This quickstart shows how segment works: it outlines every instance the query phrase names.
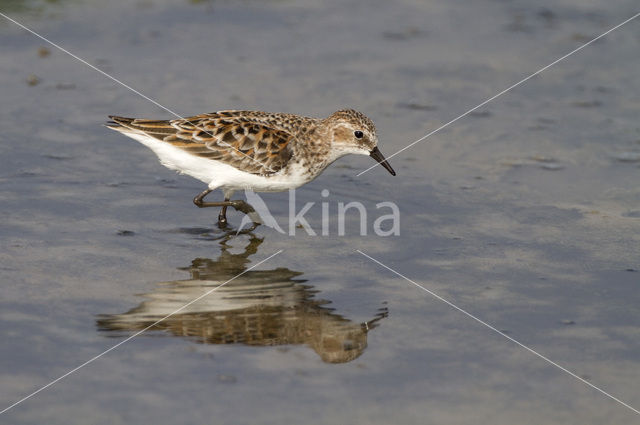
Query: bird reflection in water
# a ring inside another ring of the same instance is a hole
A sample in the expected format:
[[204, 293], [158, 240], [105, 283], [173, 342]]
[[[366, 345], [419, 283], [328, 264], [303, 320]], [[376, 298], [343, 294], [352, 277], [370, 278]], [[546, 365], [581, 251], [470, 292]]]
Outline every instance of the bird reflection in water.
[[[174, 315], [153, 326], [149, 331], [165, 331], [172, 335], [185, 337], [202, 344], [242, 344], [250, 346], [275, 346], [307, 344], [327, 363], [342, 363], [351, 361], [359, 357], [367, 346], [367, 334], [388, 314], [386, 307], [379, 309], [373, 319], [362, 323], [357, 323], [343, 317], [327, 306], [330, 301], [316, 299], [315, 295], [319, 292], [298, 277], [303, 274], [283, 267], [270, 270], [250, 270]], [[262, 240], [249, 233], [250, 240], [241, 254], [230, 253], [229, 238], [221, 240], [221, 253], [217, 260], [198, 258], [192, 261], [191, 266], [180, 269], [190, 272], [191, 279], [159, 283], [155, 291], [142, 295], [147, 299], [126, 313], [111, 315], [101, 315], [97, 321], [98, 328], [103, 331], [118, 332], [135, 332], [147, 327], [215, 287], [245, 271], [250, 262], [249, 257], [257, 252]]]

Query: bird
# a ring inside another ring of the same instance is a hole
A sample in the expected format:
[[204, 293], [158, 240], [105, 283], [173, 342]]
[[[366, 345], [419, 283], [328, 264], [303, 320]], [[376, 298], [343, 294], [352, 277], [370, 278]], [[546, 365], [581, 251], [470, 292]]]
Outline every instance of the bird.
[[[230, 200], [233, 193], [240, 190], [251, 190], [255, 192], [278, 192], [297, 188], [315, 179], [334, 161], [348, 154], [369, 155], [395, 177], [396, 173], [379, 150], [376, 128], [372, 120], [362, 113], [353, 109], [341, 109], [322, 119], [287, 113], [272, 113], [259, 111], [225, 110], [172, 120], [163, 120], [132, 118], [110, 115], [106, 126], [136, 140], [151, 149], [165, 167], [190, 176], [207, 184], [207, 188], [192, 199], [197, 207], [221, 207], [218, 217], [218, 226], [227, 227], [227, 206], [247, 214], [255, 213], [250, 204], [240, 200]], [[221, 189], [225, 199], [221, 202], [205, 202], [203, 198], [216, 189]]]

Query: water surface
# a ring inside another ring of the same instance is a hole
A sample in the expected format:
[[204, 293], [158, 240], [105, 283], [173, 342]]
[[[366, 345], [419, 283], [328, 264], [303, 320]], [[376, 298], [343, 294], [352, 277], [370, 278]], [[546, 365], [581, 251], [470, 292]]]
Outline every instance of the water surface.
[[[637, 424], [638, 415], [355, 252], [357, 248], [638, 409], [640, 370], [640, 259], [640, 152], [638, 56], [639, 22], [632, 22], [394, 158], [395, 178], [379, 167], [357, 178], [356, 174], [372, 164], [369, 158], [346, 157], [296, 193], [298, 205], [317, 202], [305, 217], [316, 230], [321, 228], [323, 200], [336, 215], [338, 202], [361, 201], [369, 211], [367, 236], [361, 236], [355, 215], [349, 218], [345, 236], [339, 236], [336, 221], [327, 236], [285, 235], [264, 226], [237, 236], [215, 229], [216, 212], [196, 209], [190, 200], [204, 188], [199, 182], [164, 169], [146, 148], [101, 126], [108, 114], [171, 118], [170, 114], [3, 19], [0, 23], [1, 134], [0, 139], [0, 338], [0, 407], [8, 406], [242, 271], [241, 277], [7, 412], [2, 422], [17, 424], [232, 423], [354, 423]], [[323, 116], [343, 107], [358, 108], [376, 121], [382, 150], [387, 156], [636, 13], [635, 2], [428, 1], [360, 1], [177, 2], [160, 0], [100, 2], [0, 2], [0, 10], [181, 115], [231, 108], [268, 110]], [[401, 236], [380, 238], [372, 230], [377, 202], [394, 201], [401, 209]], [[276, 220], [287, 223], [288, 194], [263, 196]], [[280, 250], [279, 254], [253, 270], [247, 269]], [[229, 220], [237, 226], [242, 217], [232, 212]]]

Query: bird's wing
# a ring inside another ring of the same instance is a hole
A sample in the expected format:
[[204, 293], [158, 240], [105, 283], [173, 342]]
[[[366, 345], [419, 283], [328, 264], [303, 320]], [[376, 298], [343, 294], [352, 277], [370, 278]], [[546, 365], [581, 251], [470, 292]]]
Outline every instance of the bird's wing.
[[155, 120], [139, 119], [109, 116], [114, 122], [107, 125], [112, 128], [133, 131], [145, 134], [184, 150], [192, 154], [225, 163], [243, 171], [259, 175], [271, 175], [285, 167], [292, 155], [291, 142], [296, 137], [289, 132], [271, 125], [259, 116], [252, 116], [250, 112], [244, 113], [236, 111], [223, 111], [215, 113], [204, 114], [177, 120]]

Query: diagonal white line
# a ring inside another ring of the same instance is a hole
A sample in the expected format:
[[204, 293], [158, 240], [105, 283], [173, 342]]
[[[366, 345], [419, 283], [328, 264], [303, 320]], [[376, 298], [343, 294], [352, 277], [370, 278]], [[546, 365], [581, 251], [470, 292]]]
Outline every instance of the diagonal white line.
[[419, 284], [379, 261], [359, 250], [355, 250], [360, 254], [381, 266], [419, 288], [453, 308], [495, 332], [521, 347], [559, 369], [591, 387], [606, 396], [631, 410], [637, 414], [640, 414], [640, 411], [584, 379], [562, 366], [553, 361], [524, 344], [507, 335], [491, 325], [449, 301], [443, 298], [432, 291]]
[[[386, 159], [392, 158], [402, 152], [452, 124], [476, 110], [520, 85], [539, 74], [561, 61], [586, 47], [615, 30], [640, 16], [640, 12], [628, 19], [624, 21], [577, 48], [566, 54], [514, 84], [476, 106], [470, 109], [459, 116], [444, 124], [401, 149], [388, 157]], [[357, 174], [358, 177], [381, 164], [377, 162], [376, 164]]]
[[[1, 16], [27, 31], [75, 59], [136, 94], [178, 118], [192, 125], [197, 129], [214, 138], [214, 135], [180, 115], [151, 98], [147, 96], [116, 78], [74, 54], [57, 44], [53, 42], [10, 17], [0, 11], [0, 16]], [[226, 142], [219, 139], [219, 143], [235, 150], [242, 155], [257, 163], [264, 166], [271, 172], [276, 172], [268, 166], [269, 165], [247, 155]]]
[[95, 356], [35, 391], [0, 411], [0, 415], [8, 411], [14, 407], [27, 400], [87, 365], [91, 363], [146, 331], [155, 326], [159, 323], [176, 314], [230, 282], [262, 264], [282, 252], [284, 250], [280, 250], [252, 266], [230, 279], [199, 296], [193, 300], [141, 330], [99, 354]]

